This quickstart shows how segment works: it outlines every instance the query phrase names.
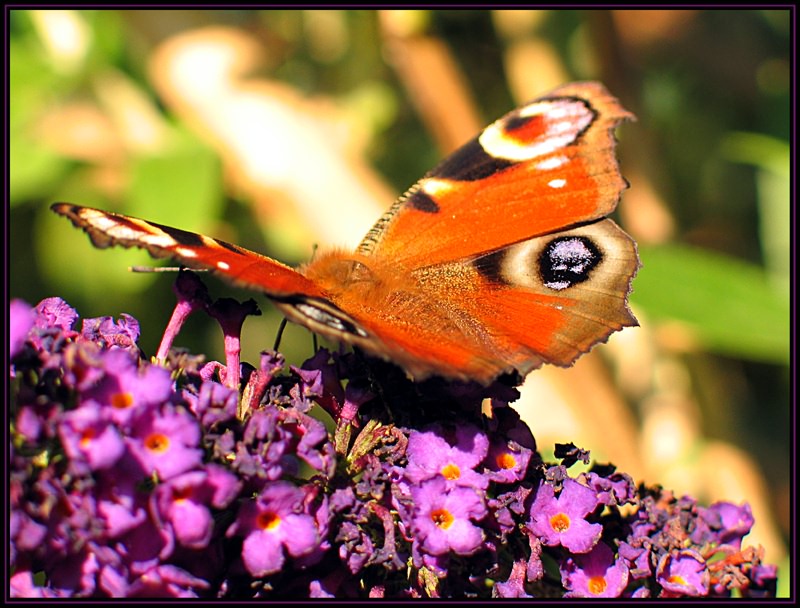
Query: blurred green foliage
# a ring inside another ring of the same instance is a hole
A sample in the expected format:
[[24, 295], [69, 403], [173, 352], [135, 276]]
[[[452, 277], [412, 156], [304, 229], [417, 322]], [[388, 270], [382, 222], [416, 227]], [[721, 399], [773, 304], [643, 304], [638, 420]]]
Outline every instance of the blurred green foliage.
[[[789, 364], [789, 304], [784, 285], [776, 285], [769, 280], [769, 275], [761, 267], [705, 250], [679, 245], [642, 248], [640, 252], [643, 268], [635, 283], [634, 305], [648, 313], [648, 318], [654, 321], [678, 321], [687, 325], [707, 350], [745, 359], [785, 365]], [[714, 302], [714, 306], [703, 306], [702, 302]]]

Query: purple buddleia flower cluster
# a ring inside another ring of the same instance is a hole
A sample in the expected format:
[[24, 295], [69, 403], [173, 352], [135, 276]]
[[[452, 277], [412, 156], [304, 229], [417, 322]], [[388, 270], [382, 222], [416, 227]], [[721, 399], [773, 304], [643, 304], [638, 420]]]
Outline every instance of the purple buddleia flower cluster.
[[[517, 392], [502, 381], [488, 387], [434, 380], [414, 385], [391, 365], [322, 349], [300, 368], [286, 368], [279, 353], [265, 352], [257, 368], [209, 363], [163, 344], [154, 360], [145, 360], [137, 345], [139, 325], [132, 317], [83, 319], [61, 299], [50, 298], [33, 307], [17, 299], [10, 306], [11, 443], [9, 447], [11, 597], [165, 597], [290, 599], [294, 598], [685, 597], [774, 596], [777, 568], [764, 563], [762, 551], [742, 544], [754, 521], [748, 506], [722, 502], [706, 507], [656, 488], [636, 487], [629, 476], [608, 465], [571, 475], [569, 468], [589, 454], [572, 446], [558, 446], [556, 463], [543, 463], [529, 429], [508, 405]], [[216, 304], [178, 287], [179, 308], [209, 311], [219, 320], [238, 366], [238, 334], [245, 316], [256, 313], [253, 305]], [[479, 412], [486, 399], [493, 405], [490, 418]]]

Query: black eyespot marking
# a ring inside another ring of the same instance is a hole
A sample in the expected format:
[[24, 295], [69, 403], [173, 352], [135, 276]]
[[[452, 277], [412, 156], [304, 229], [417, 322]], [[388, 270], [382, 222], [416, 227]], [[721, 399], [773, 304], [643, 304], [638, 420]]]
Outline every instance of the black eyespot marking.
[[456, 151], [428, 174], [428, 177], [432, 177], [460, 181], [476, 181], [490, 176], [515, 164], [513, 161], [494, 157], [486, 152], [476, 137]]
[[544, 249], [539, 256], [539, 274], [545, 286], [555, 290], [563, 290], [589, 279], [591, 273], [600, 263], [603, 257], [600, 251], [590, 238], [576, 236], [554, 238]]
[[406, 200], [408, 205], [419, 211], [427, 213], [438, 213], [440, 208], [436, 201], [426, 193], [420, 189], [416, 189]]

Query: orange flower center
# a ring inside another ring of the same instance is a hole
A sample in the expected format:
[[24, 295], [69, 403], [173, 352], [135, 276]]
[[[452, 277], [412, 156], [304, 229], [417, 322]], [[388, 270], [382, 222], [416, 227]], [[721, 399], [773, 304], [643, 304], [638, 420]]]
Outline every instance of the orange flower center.
[[451, 526], [454, 521], [454, 517], [448, 510], [444, 509], [438, 509], [431, 512], [431, 518], [434, 523], [439, 527], [446, 530]]
[[458, 466], [454, 464], [450, 463], [445, 466], [441, 469], [441, 473], [446, 479], [451, 480], [455, 480], [460, 478], [460, 470]]
[[273, 530], [279, 526], [281, 522], [280, 517], [276, 514], [272, 512], [267, 511], [259, 514], [257, 518], [257, 526], [264, 530]]
[[191, 488], [173, 488], [172, 493], [173, 498], [176, 502], [184, 500], [191, 496]]
[[497, 456], [496, 461], [497, 464], [500, 469], [512, 469], [516, 467], [517, 463], [516, 459], [512, 453], [505, 452]]
[[144, 443], [147, 449], [153, 452], [165, 452], [168, 448], [170, 443], [169, 439], [166, 435], [159, 433], [153, 433], [147, 437]]
[[671, 575], [668, 579], [669, 582], [675, 584], [683, 586], [687, 586], [687, 582], [685, 578], [679, 575]]
[[569, 529], [571, 523], [569, 517], [563, 513], [559, 513], [550, 518], [550, 524], [553, 530], [557, 532], [563, 532]]
[[93, 428], [88, 428], [83, 431], [80, 439], [79, 444], [81, 448], [88, 448], [89, 444], [96, 438], [96, 434]]
[[134, 400], [132, 394], [128, 392], [122, 393], [117, 393], [112, 396], [111, 401], [111, 405], [115, 408], [120, 409], [124, 409], [128, 408], [133, 405]]
[[603, 576], [594, 576], [589, 579], [588, 584], [588, 588], [589, 592], [595, 595], [599, 595], [604, 592], [607, 586], [607, 582]]

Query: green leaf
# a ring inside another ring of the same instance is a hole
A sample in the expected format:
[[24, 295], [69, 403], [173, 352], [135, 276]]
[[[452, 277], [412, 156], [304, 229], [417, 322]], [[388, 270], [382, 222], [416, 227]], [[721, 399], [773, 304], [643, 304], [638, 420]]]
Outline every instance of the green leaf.
[[757, 168], [756, 182], [758, 191], [759, 225], [760, 240], [764, 256], [765, 266], [775, 275], [789, 284], [791, 251], [791, 149], [786, 141], [756, 133], [733, 132], [723, 141], [722, 154], [731, 161], [750, 164]]
[[762, 268], [742, 261], [704, 250], [678, 245], [666, 245], [657, 247], [642, 247], [640, 251], [643, 267], [635, 279], [631, 302], [647, 313], [651, 319], [662, 321], [680, 321], [688, 327], [709, 351], [750, 360], [782, 364], [789, 364], [789, 294], [773, 281]]

